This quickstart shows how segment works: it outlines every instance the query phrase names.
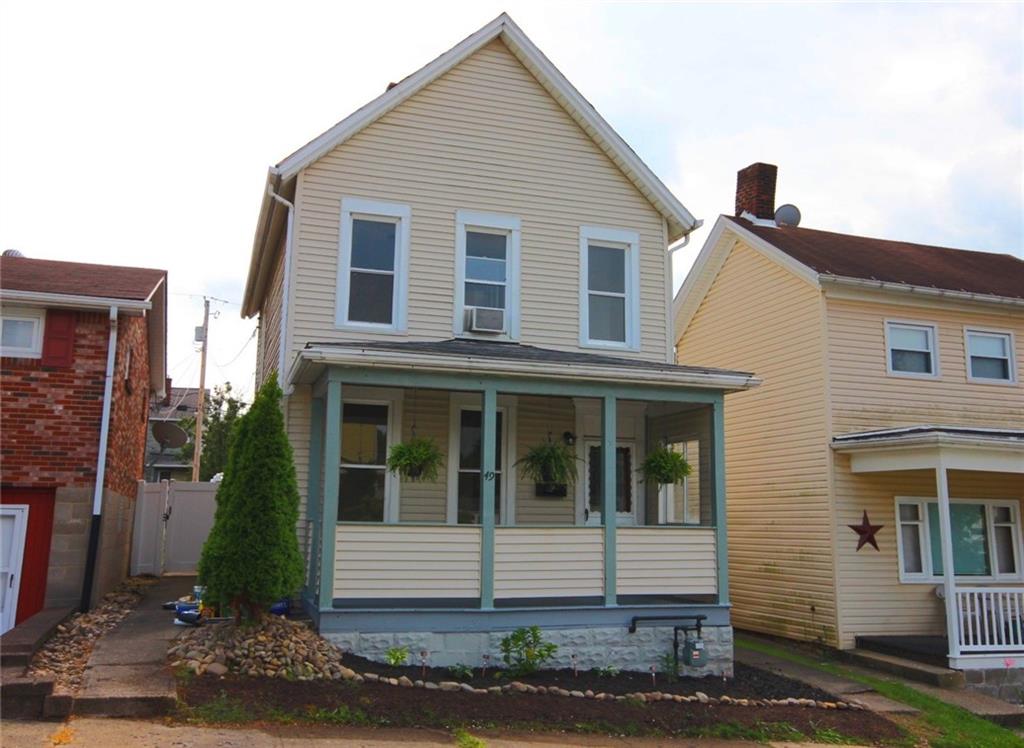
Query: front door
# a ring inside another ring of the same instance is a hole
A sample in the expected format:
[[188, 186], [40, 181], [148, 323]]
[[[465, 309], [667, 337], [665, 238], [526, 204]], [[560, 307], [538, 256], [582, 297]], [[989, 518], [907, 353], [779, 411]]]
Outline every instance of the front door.
[[0, 635], [13, 628], [17, 608], [29, 509], [28, 505], [2, 505], [0, 509]]
[[[636, 475], [634, 461], [634, 451], [632, 443], [620, 441], [616, 448], [616, 521], [618, 525], [636, 525]], [[602, 453], [600, 441], [587, 441], [586, 446], [586, 472], [587, 478], [584, 511], [585, 525], [602, 525], [601, 473]]]

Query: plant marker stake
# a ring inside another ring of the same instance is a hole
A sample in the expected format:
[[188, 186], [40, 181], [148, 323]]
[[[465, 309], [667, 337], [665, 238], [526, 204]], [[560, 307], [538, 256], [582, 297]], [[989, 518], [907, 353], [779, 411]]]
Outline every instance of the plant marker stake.
[[574, 674], [574, 678], [578, 677], [578, 659], [577, 654], [573, 653], [571, 656], [572, 665]]
[[487, 667], [488, 669], [490, 658], [490, 654], [483, 654], [482, 657], [483, 662], [482, 673], [482, 677], [486, 678]]
[[421, 650], [419, 654], [420, 654], [421, 666], [421, 678], [426, 681], [426, 668], [427, 658], [429, 653], [425, 650]]
[[656, 668], [655, 664], [650, 666], [650, 670], [652, 681], [652, 686], [656, 686]]

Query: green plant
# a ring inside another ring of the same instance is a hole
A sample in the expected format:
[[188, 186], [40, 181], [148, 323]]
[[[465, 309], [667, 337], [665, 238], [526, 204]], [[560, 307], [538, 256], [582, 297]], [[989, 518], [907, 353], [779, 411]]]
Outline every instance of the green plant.
[[455, 745], [459, 748], [486, 748], [486, 743], [463, 729], [459, 728], [454, 731]]
[[553, 484], [572, 485], [576, 480], [578, 459], [572, 449], [565, 443], [548, 438], [546, 442], [533, 446], [514, 465], [520, 469], [523, 476], [540, 484]]
[[385, 659], [388, 664], [393, 667], [399, 667], [403, 666], [407, 663], [409, 655], [409, 649], [405, 646], [396, 646], [388, 649], [385, 655]]
[[223, 689], [215, 698], [206, 703], [189, 709], [189, 718], [193, 721], [204, 723], [237, 723], [249, 721], [254, 718], [243, 702], [230, 696]]
[[661, 665], [660, 669], [669, 683], [674, 683], [678, 681], [678, 672], [676, 666], [676, 658], [674, 652], [670, 651], [664, 654], [661, 659]]
[[438, 446], [433, 440], [423, 437], [414, 437], [409, 440], [392, 446], [387, 461], [387, 467], [389, 471], [399, 474], [402, 478], [413, 480], [435, 481], [438, 477], [439, 468], [443, 465], [443, 456]]
[[271, 603], [294, 593], [304, 581], [304, 564], [295, 530], [299, 515], [299, 496], [291, 446], [285, 432], [280, 401], [282, 392], [273, 373], [259, 390], [250, 409], [239, 419], [229, 453], [224, 478], [217, 490], [214, 525], [204, 546], [199, 566], [199, 576], [206, 589], [207, 598], [221, 606], [233, 608], [236, 624], [244, 617], [260, 620]]
[[544, 641], [543, 636], [538, 626], [518, 628], [500, 641], [500, 648], [504, 661], [508, 668], [509, 676], [524, 676], [535, 672], [556, 654], [558, 647], [553, 643]]
[[602, 678], [612, 678], [618, 675], [620, 670], [617, 666], [609, 665], [598, 668], [595, 668], [597, 675]]
[[645, 480], [660, 484], [678, 484], [691, 473], [691, 468], [681, 453], [671, 450], [664, 446], [660, 446], [650, 451], [644, 460], [639, 470], [644, 476]]
[[[230, 449], [235, 433], [235, 425], [247, 407], [245, 402], [234, 396], [231, 383], [227, 382], [222, 386], [215, 386], [210, 397], [204, 401], [203, 438], [199, 481], [209, 481], [214, 475], [225, 471]], [[195, 442], [190, 440], [178, 450], [182, 462], [190, 464], [194, 456]], [[179, 425], [190, 434], [195, 430], [196, 418], [192, 416], [180, 421]]]
[[458, 663], [447, 668], [448, 673], [454, 678], [461, 680], [470, 680], [473, 676], [473, 669], [469, 666], [464, 664]]

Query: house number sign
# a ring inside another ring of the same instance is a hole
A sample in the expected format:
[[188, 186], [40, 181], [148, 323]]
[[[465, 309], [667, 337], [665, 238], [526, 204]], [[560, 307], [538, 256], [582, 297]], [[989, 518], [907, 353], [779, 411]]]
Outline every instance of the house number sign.
[[493, 471], [486, 471], [484, 475], [485, 480], [490, 481], [494, 480], [495, 476], [495, 472]]

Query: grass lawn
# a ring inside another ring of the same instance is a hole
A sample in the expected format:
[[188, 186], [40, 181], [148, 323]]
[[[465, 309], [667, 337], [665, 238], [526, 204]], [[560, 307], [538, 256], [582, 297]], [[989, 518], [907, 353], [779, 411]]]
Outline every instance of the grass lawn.
[[1014, 732], [973, 714], [959, 707], [953, 706], [902, 683], [882, 677], [868, 675], [853, 671], [831, 660], [812, 657], [764, 642], [737, 636], [736, 644], [745, 648], [771, 655], [862, 683], [886, 697], [920, 710], [920, 714], [905, 720], [906, 727], [935, 748], [1024, 748], [1024, 740]]

